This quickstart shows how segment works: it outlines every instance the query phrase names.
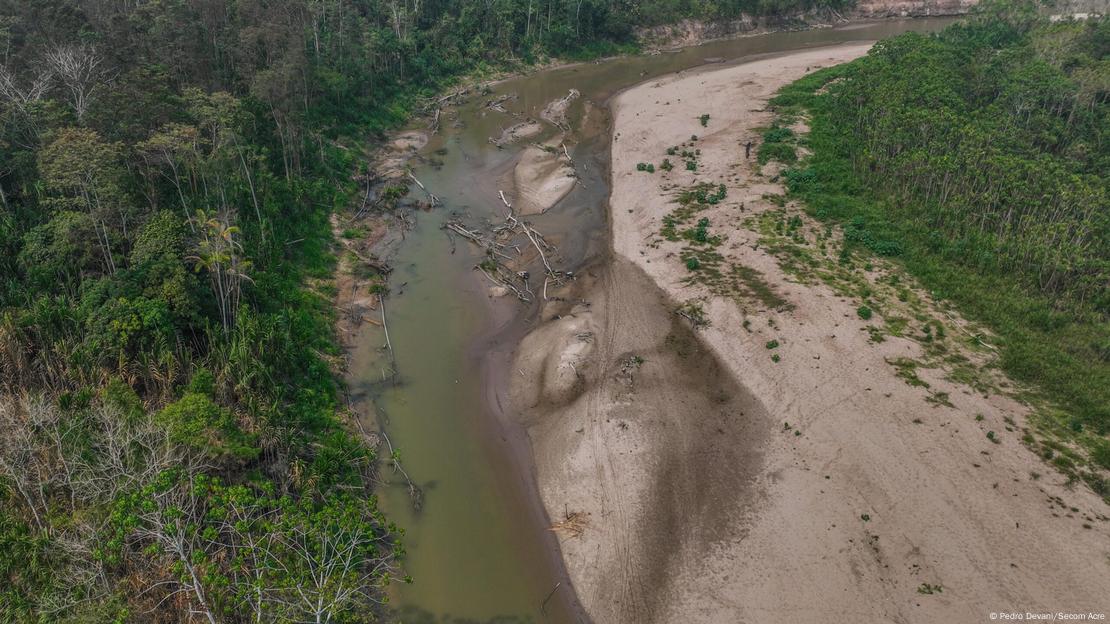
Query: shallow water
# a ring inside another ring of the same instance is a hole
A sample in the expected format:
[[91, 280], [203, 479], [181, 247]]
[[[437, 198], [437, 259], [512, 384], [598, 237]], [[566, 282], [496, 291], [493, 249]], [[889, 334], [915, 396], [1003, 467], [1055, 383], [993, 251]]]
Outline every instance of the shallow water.
[[510, 352], [536, 311], [510, 300], [489, 301], [485, 279], [472, 268], [482, 257], [463, 240], [451, 241], [440, 227], [453, 214], [473, 223], [503, 220], [507, 211], [498, 197], [499, 179], [511, 170], [522, 144], [499, 150], [486, 141], [518, 119], [483, 108], [485, 101], [505, 93], [518, 95], [505, 108], [535, 117], [548, 102], [577, 88], [582, 94], [569, 111], [573, 132], [566, 138], [582, 184], [552, 209], [529, 220], [559, 247], [558, 268], [572, 271], [604, 254], [607, 247], [608, 98], [618, 91], [654, 77], [699, 66], [714, 58], [734, 63], [756, 56], [845, 42], [877, 39], [909, 30], [932, 32], [952, 22], [948, 17], [851, 25], [843, 28], [768, 34], [711, 43], [679, 51], [564, 67], [509, 80], [494, 86], [492, 95], [474, 95], [458, 108], [457, 126], [445, 115], [441, 131], [422, 152], [426, 160], [413, 171], [446, 205], [417, 215], [417, 221], [394, 260], [386, 312], [398, 373], [395, 383], [386, 378], [390, 360], [380, 328], [364, 325], [351, 361], [351, 390], [365, 410], [371, 403], [408, 473], [424, 492], [423, 510], [415, 512], [400, 476], [386, 474], [392, 483], [381, 491], [383, 507], [406, 532], [405, 571], [416, 579], [412, 585], [400, 586], [391, 598], [402, 622], [570, 622], [584, 619], [565, 575], [535, 487], [525, 434], [501, 413], [498, 405]]

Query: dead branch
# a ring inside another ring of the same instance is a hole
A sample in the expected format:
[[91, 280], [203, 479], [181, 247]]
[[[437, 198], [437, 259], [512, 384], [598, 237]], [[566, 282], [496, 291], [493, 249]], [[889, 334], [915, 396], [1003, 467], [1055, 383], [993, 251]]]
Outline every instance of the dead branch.
[[454, 92], [443, 96], [430, 102], [424, 108], [425, 111], [431, 110], [434, 107], [439, 107], [453, 99], [460, 97], [469, 93], [469, 89], [459, 89]]
[[435, 110], [432, 121], [429, 127], [430, 131], [430, 134], [434, 135], [438, 133], [440, 122], [440, 118], [442, 109], [438, 107]]
[[395, 472], [399, 473], [406, 481], [409, 491], [411, 501], [415, 511], [421, 511], [423, 503], [423, 494], [421, 490], [410, 477], [403, 467], [400, 460], [400, 456], [394, 448], [384, 427], [380, 427], [380, 433], [388, 448], [390, 457], [390, 461]]
[[586, 515], [582, 512], [571, 512], [566, 514], [563, 520], [553, 523], [549, 529], [551, 531], [565, 534], [572, 538], [580, 537], [584, 532], [588, 525], [588, 521]]
[[427, 189], [423, 183], [419, 180], [410, 172], [408, 172], [408, 176], [428, 195], [431, 200], [433, 206], [442, 204], [441, 200], [437, 196]]

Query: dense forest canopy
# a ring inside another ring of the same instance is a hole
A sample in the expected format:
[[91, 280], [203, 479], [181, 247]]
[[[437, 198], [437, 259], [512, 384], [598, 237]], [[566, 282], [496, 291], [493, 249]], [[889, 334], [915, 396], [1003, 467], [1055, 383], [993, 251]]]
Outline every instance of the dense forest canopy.
[[[783, 112], [803, 107], [812, 114], [811, 143], [815, 156], [786, 173], [791, 191], [804, 198], [816, 216], [843, 222], [848, 243], [902, 260], [938, 297], [952, 301], [971, 318], [984, 322], [998, 335], [1000, 368], [1050, 400], [1040, 423], [1044, 440], [1025, 439], [1073, 478], [1084, 478], [1102, 495], [1110, 498], [1110, 445], [1105, 438], [1110, 429], [1110, 18], [1054, 21], [1039, 15], [1033, 2], [989, 2], [975, 18], [933, 35], [907, 34], [879, 42], [864, 59], [805, 78], [772, 101]], [[1075, 453], [1073, 440], [1090, 453]]]
[[467, 71], [529, 62], [551, 55], [586, 57], [634, 46], [634, 29], [690, 17], [713, 19], [847, 5], [844, 0], [489, 0], [0, 0], [0, 621], [366, 621], [379, 613], [383, 587], [398, 573], [398, 531], [379, 513], [373, 496], [375, 453], [346, 431], [335, 373], [341, 357], [333, 339], [329, 213], [348, 204], [368, 139], [401, 122], [418, 101]]

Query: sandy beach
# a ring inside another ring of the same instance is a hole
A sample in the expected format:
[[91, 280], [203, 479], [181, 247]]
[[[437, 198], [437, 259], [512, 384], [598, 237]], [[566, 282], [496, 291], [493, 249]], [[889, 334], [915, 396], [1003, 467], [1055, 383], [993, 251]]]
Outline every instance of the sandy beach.
[[[1009, 396], [1011, 385], [989, 372], [969, 378], [934, 362], [934, 337], [966, 370], [979, 371], [991, 356], [988, 339], [978, 348], [961, 338], [980, 331], [921, 292], [897, 267], [876, 261], [847, 274], [808, 275], [782, 259], [790, 244], [818, 258], [839, 243], [795, 206], [783, 202], [775, 164], [760, 168], [744, 151], [773, 120], [766, 101], [783, 85], [812, 71], [864, 55], [869, 45], [857, 44], [814, 49], [650, 81], [614, 97], [610, 200], [611, 258], [581, 273], [572, 293], [546, 304], [540, 325], [519, 345], [511, 401], [531, 439], [541, 496], [558, 533], [567, 568], [584, 606], [596, 622], [988, 622], [991, 612], [1105, 612], [1110, 606], [1110, 535], [1103, 501], [1082, 487], [1065, 487], [1064, 478], [1023, 446], [1020, 438], [1028, 409]], [[703, 211], [733, 289], [693, 279], [683, 255], [685, 242], [661, 235], [679, 192], [700, 183], [726, 188], [724, 199]], [[843, 283], [865, 284], [890, 301], [875, 318], [864, 319]], [[696, 172], [666, 150], [677, 147], [696, 153]], [[708, 325], [696, 330], [676, 310], [703, 312]], [[888, 330], [895, 316], [907, 318], [905, 334]], [[790, 220], [792, 240], [776, 235], [775, 226]], [[637, 163], [653, 163], [656, 172], [637, 171]], [[670, 172], [659, 167], [665, 157], [677, 166]]]

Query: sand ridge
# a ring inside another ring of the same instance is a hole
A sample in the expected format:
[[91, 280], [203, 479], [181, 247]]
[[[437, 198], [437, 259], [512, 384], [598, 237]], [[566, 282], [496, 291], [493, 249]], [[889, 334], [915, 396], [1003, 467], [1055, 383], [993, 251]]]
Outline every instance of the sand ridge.
[[[576, 302], [550, 302], [542, 325], [520, 344], [513, 399], [532, 440], [541, 494], [553, 520], [568, 511], [588, 513], [588, 526], [580, 537], [560, 537], [565, 559], [580, 598], [596, 622], [975, 622], [996, 611], [1107, 611], [1110, 607], [1110, 538], [1102, 502], [1087, 490], [1064, 488], [1062, 478], [1021, 445], [1018, 431], [1027, 410], [1004, 394], [973, 392], [933, 370], [916, 371], [929, 388], [910, 385], [889, 362], [921, 355], [919, 342], [892, 336], [876, 344], [852, 301], [821, 282], [802, 282], [786, 271], [750, 225], [779, 206], [763, 196], [782, 192], [769, 169], [761, 179], [742, 149], [772, 119], [765, 102], [779, 87], [814, 70], [866, 54], [868, 43], [808, 50], [704, 72], [687, 72], [635, 87], [614, 98], [611, 212], [613, 259], [582, 278]], [[729, 198], [706, 213], [729, 261], [754, 270], [787, 305], [773, 307], [715, 294], [690, 280], [677, 243], [660, 239], [664, 216], [674, 209], [674, 190], [699, 181], [726, 184]], [[636, 170], [637, 162], [660, 163], [669, 147], [687, 142], [697, 133], [698, 171], [675, 170], [650, 174]], [[712, 325], [694, 335], [672, 313], [676, 305], [700, 300]], [[987, 429], [1003, 434], [999, 445], [984, 437]], [[704, 129], [697, 118], [711, 115]]]

